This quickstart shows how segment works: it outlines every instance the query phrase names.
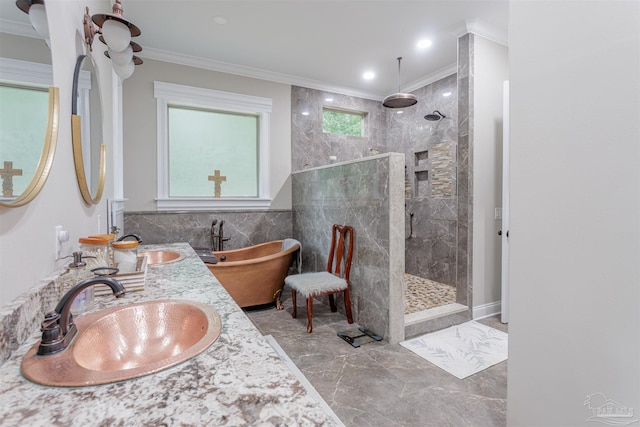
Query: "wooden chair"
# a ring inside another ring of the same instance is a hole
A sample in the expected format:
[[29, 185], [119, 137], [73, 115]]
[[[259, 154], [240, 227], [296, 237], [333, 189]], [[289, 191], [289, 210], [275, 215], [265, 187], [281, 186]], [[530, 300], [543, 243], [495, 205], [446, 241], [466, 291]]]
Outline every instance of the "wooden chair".
[[353, 323], [350, 299], [350, 284], [349, 279], [353, 253], [354, 229], [349, 225], [342, 226], [335, 224], [332, 227], [332, 235], [331, 246], [326, 271], [287, 276], [284, 282], [292, 288], [293, 318], [297, 316], [296, 296], [298, 292], [307, 299], [307, 313], [308, 321], [307, 332], [312, 333], [312, 308], [313, 298], [328, 295], [331, 311], [336, 313], [337, 309], [334, 299], [334, 293], [344, 293], [345, 308], [348, 322]]

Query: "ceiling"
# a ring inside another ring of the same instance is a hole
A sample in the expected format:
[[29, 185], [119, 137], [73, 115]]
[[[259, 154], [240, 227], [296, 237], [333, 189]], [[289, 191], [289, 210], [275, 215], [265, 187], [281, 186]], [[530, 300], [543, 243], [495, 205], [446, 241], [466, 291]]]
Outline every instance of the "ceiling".
[[[343, 0], [300, 0], [292, 1], [248, 0], [219, 1], [213, 0], [122, 0], [125, 18], [136, 24], [143, 32], [135, 41], [143, 46], [142, 58], [179, 62], [232, 73], [375, 99], [379, 99], [398, 90], [398, 56], [402, 56], [401, 77], [403, 91], [410, 91], [455, 72], [457, 37], [470, 31], [504, 44], [507, 40], [508, 0], [385, 1]], [[0, 0], [0, 26], [7, 27], [8, 21], [28, 22], [27, 16], [18, 10], [13, 0]], [[432, 40], [431, 48], [419, 49], [415, 44], [423, 37]], [[365, 81], [362, 76], [365, 71], [375, 72], [375, 79]]]

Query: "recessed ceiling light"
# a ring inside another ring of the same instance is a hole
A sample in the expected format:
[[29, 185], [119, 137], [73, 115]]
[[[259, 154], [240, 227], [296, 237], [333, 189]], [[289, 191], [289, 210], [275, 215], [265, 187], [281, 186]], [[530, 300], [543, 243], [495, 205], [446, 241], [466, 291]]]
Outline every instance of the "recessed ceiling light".
[[417, 47], [421, 49], [425, 49], [431, 46], [432, 45], [432, 41], [428, 39], [422, 39], [417, 43]]
[[308, 116], [309, 114], [309, 112], [307, 111], [303, 111], [301, 114], [304, 116]]
[[333, 102], [333, 98], [329, 97], [328, 97], [324, 99], [326, 100], [324, 101], [329, 102]]
[[404, 112], [401, 110], [396, 112], [397, 114], [401, 114]]
[[213, 18], [213, 20], [214, 22], [219, 25], [224, 25], [228, 23], [227, 19], [221, 16], [217, 16]]
[[368, 71], [363, 74], [363, 78], [366, 80], [370, 80], [374, 78], [375, 77], [375, 73]]
[[451, 94], [451, 92], [446, 92], [444, 93], [443, 94], [444, 97], [449, 97]]

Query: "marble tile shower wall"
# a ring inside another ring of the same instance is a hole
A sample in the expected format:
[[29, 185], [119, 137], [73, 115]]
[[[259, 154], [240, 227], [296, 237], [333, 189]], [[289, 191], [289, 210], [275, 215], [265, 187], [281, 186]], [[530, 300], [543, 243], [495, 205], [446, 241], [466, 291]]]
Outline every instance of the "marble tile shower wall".
[[472, 270], [473, 204], [473, 148], [474, 130], [473, 126], [474, 82], [473, 66], [474, 54], [474, 34], [466, 34], [458, 39], [458, 122], [459, 135], [457, 148], [458, 168], [457, 174], [458, 192], [457, 252], [456, 271], [456, 302], [472, 307]]
[[[292, 87], [292, 171], [329, 164], [329, 156], [335, 155], [338, 162], [360, 159], [379, 153], [396, 152], [404, 153], [406, 164], [405, 237], [410, 237], [405, 240], [406, 272], [446, 284], [457, 285], [458, 227], [458, 196], [457, 191], [458, 155], [458, 77], [454, 74], [414, 91], [419, 101], [416, 106], [402, 110], [402, 114], [382, 107], [380, 102], [298, 87]], [[322, 133], [322, 106], [328, 106], [368, 112], [368, 133], [363, 139]], [[423, 116], [437, 110], [447, 117], [435, 122], [425, 120]], [[438, 180], [439, 186], [434, 186], [434, 177]], [[303, 111], [309, 112], [306, 116], [301, 115]], [[326, 98], [334, 99], [329, 103]]]
[[[414, 275], [450, 285], [456, 285], [456, 267], [458, 204], [456, 189], [456, 149], [458, 138], [458, 124], [457, 79], [455, 74], [411, 92], [418, 97], [418, 104], [400, 114], [391, 111], [387, 116], [387, 137], [390, 143], [397, 142], [393, 151], [404, 151], [406, 162], [406, 174], [407, 196], [405, 202], [406, 210], [405, 214], [406, 240], [405, 244], [406, 272]], [[423, 117], [435, 110], [439, 111], [447, 117], [437, 121], [427, 121]]]
[[[354, 161], [292, 173], [293, 199], [293, 234], [303, 244], [303, 271], [325, 271], [330, 244], [332, 224], [346, 224], [354, 227], [354, 255], [351, 276], [351, 302], [355, 322], [381, 334], [391, 341], [396, 339], [392, 316], [394, 312], [404, 312], [404, 304], [402, 300], [402, 278], [394, 277], [394, 268], [400, 270], [396, 276], [401, 276], [404, 266], [403, 252], [391, 239], [398, 238], [402, 247], [400, 234], [389, 232], [398, 221], [401, 227], [402, 213], [398, 212], [392, 191], [401, 192], [403, 159], [401, 154], [388, 154], [374, 157], [369, 160]], [[344, 304], [341, 295], [337, 303], [340, 311], [344, 313]], [[395, 290], [399, 298], [392, 296]], [[398, 303], [398, 308], [389, 306]], [[404, 322], [400, 319], [401, 330]]]
[[[336, 156], [336, 161], [340, 162], [358, 159], [381, 153], [398, 150], [387, 148], [385, 109], [380, 102], [371, 100], [300, 87], [292, 86], [292, 171], [296, 171], [329, 164], [329, 156]], [[365, 137], [359, 137], [322, 133], [322, 117], [323, 107], [330, 107], [367, 113]], [[333, 101], [325, 101], [328, 97]], [[309, 115], [302, 115], [303, 111]]]
[[[259, 212], [251, 211], [185, 212], [124, 212], [124, 229], [126, 233], [136, 233], [142, 237], [145, 244], [189, 242], [193, 247], [211, 247], [211, 240], [210, 235], [212, 220], [217, 219], [219, 224], [224, 219], [224, 236], [230, 239], [224, 243], [224, 249], [236, 249], [269, 241], [292, 237], [292, 211], [272, 210]], [[216, 233], [219, 228], [216, 224]]]

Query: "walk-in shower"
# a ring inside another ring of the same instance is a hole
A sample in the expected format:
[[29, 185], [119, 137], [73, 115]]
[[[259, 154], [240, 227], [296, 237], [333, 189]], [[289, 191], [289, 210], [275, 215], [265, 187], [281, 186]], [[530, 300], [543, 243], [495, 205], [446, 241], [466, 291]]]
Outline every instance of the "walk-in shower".
[[[419, 199], [405, 200], [405, 230], [408, 229], [405, 235], [405, 249], [406, 269], [404, 274], [405, 288], [405, 316], [456, 302], [456, 288], [453, 283], [447, 284], [441, 282], [446, 277], [439, 273], [427, 280], [431, 268], [439, 270], [437, 258], [430, 254], [433, 250], [439, 250], [440, 244], [434, 236], [434, 231], [428, 223], [434, 223], [429, 217], [429, 206]], [[415, 208], [420, 218], [416, 218], [416, 214], [413, 210]]]

